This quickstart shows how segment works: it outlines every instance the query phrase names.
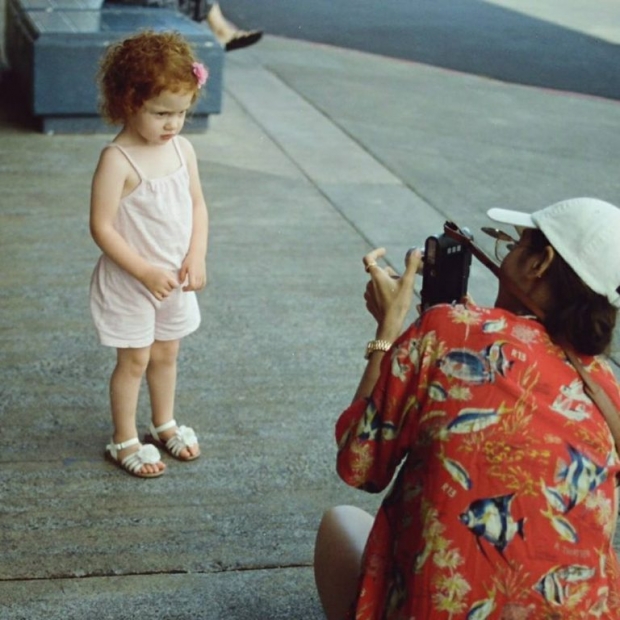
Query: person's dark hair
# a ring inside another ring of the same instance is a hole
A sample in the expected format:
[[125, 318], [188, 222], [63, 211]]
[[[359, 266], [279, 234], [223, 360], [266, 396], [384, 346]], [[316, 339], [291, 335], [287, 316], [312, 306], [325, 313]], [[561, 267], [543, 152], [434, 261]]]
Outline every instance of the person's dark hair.
[[[559, 343], [569, 343], [579, 354], [596, 355], [609, 352], [616, 320], [617, 310], [606, 297], [595, 292], [584, 283], [556, 250], [555, 257], [545, 275], [551, 288], [552, 301], [543, 323], [552, 339]], [[546, 246], [551, 245], [541, 230], [533, 229], [528, 240], [528, 252], [542, 252]]]

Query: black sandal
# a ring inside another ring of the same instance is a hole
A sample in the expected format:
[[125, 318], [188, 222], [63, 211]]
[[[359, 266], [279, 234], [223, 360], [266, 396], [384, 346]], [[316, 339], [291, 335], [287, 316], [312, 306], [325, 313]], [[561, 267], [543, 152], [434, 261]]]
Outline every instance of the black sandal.
[[225, 48], [226, 52], [247, 47], [256, 43], [263, 37], [263, 31], [253, 30], [255, 31], [239, 31], [234, 34], [230, 41], [225, 44]]

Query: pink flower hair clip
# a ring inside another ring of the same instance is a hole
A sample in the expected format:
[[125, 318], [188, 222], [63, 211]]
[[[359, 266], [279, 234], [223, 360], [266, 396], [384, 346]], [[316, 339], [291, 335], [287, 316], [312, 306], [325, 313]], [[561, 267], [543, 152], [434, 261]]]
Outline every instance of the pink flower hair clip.
[[206, 84], [208, 77], [209, 73], [206, 67], [202, 63], [196, 62], [192, 62], [192, 71], [196, 78], [199, 89]]

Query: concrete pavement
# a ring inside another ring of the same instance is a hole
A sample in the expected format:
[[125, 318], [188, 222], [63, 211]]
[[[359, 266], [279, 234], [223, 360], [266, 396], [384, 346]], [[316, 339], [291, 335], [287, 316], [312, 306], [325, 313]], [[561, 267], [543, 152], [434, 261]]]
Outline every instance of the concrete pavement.
[[[208, 288], [200, 297], [204, 325], [182, 345], [176, 418], [197, 428], [205, 455], [193, 464], [170, 463], [166, 477], [151, 481], [134, 480], [101, 459], [110, 431], [106, 383], [113, 364], [113, 353], [97, 345], [88, 313], [87, 288], [97, 251], [88, 234], [88, 186], [100, 149], [109, 136], [46, 136], [30, 131], [4, 90], [0, 110], [0, 334], [0, 410], [3, 422], [0, 479], [0, 620], [115, 619], [128, 618], [278, 620], [322, 618], [312, 580], [312, 547], [320, 515], [327, 506], [348, 501], [374, 511], [378, 499], [347, 489], [334, 474], [333, 422], [351, 397], [364, 364], [361, 353], [374, 328], [363, 307], [362, 293], [366, 280], [360, 258], [371, 246], [386, 245], [391, 263], [400, 268], [405, 250], [439, 229], [447, 216], [477, 231], [489, 206], [537, 207], [571, 195], [594, 195], [620, 204], [614, 161], [619, 145], [620, 107], [618, 102], [514, 85], [402, 61], [268, 36], [258, 46], [226, 57], [224, 110], [205, 135], [193, 135], [211, 215]], [[478, 301], [492, 301], [495, 284], [483, 268], [475, 267], [470, 288]], [[144, 393], [140, 406], [140, 430], [147, 428], [148, 403]]]

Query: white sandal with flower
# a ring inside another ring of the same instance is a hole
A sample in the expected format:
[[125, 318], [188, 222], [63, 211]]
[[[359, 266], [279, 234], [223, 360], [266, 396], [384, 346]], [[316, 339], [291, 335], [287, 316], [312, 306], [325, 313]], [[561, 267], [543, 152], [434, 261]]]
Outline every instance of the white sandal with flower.
[[[199, 454], [192, 454], [188, 457], [181, 456], [182, 451], [198, 444], [197, 436], [192, 428], [184, 426], [177, 426], [176, 421], [173, 419], [155, 428], [152, 423], [149, 428], [150, 433], [145, 436], [144, 441], [153, 444], [166, 452], [175, 458], [182, 461], [192, 461], [199, 457]], [[177, 427], [175, 434], [166, 440], [160, 439], [159, 433]]]
[[[161, 462], [161, 457], [159, 452], [155, 446], [151, 445], [141, 445], [139, 439], [135, 437], [124, 442], [116, 444], [113, 441], [106, 446], [105, 455], [106, 459], [133, 476], [144, 478], [153, 478], [161, 476], [164, 472], [164, 470], [153, 472], [141, 472], [143, 465], [155, 465]], [[140, 445], [139, 450], [132, 453], [121, 460], [117, 457], [119, 452], [134, 445]]]

